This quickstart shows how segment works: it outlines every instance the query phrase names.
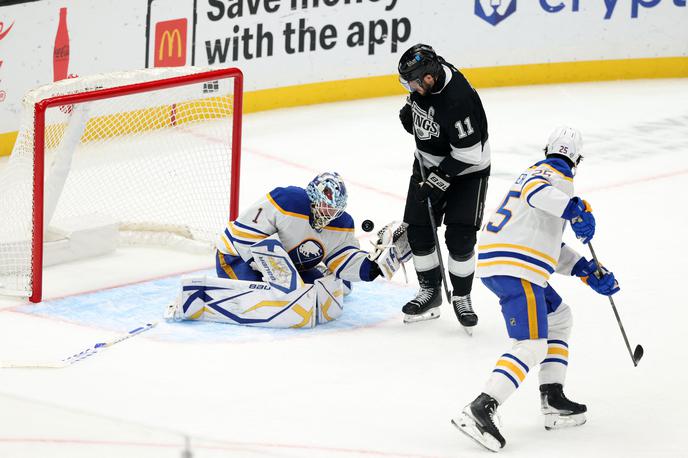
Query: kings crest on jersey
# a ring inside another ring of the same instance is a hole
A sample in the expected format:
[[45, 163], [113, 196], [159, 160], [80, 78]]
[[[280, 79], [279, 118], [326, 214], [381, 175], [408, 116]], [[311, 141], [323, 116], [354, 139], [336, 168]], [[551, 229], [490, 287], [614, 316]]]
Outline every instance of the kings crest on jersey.
[[[463, 164], [469, 164], [468, 168], [459, 166], [457, 174], [462, 175], [488, 170], [490, 163], [490, 153], [488, 141], [487, 120], [481, 101], [477, 93], [462, 74], [455, 67], [443, 62], [442, 69], [444, 81], [442, 87], [425, 96], [415, 92], [410, 93], [409, 99], [412, 109], [416, 147], [427, 167], [436, 166], [446, 158], [450, 157]], [[451, 166], [446, 162], [447, 171], [451, 172]]]
[[[354, 235], [354, 222], [350, 215], [345, 212], [331, 222], [320, 231], [316, 231], [311, 224], [310, 201], [304, 189], [293, 186], [276, 188], [244, 212], [237, 220], [230, 222], [221, 235], [217, 245], [219, 252], [240, 257], [247, 262], [253, 261], [250, 246], [276, 233], [299, 273], [311, 269], [324, 261], [330, 271], [343, 280], [362, 281], [361, 266], [368, 253], [360, 249], [358, 242]], [[234, 278], [229, 271], [228, 278]]]

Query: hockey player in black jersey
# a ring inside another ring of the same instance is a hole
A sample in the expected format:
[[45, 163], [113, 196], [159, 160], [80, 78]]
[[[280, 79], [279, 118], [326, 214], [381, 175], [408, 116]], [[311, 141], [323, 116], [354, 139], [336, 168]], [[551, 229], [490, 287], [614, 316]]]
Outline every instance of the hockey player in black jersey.
[[445, 239], [449, 253], [448, 266], [452, 289], [452, 305], [460, 324], [467, 328], [477, 325], [478, 318], [473, 309], [470, 295], [475, 267], [474, 247], [476, 242], [476, 232], [480, 229], [490, 169], [490, 150], [488, 140], [487, 120], [479, 95], [460, 71], [436, 54], [432, 47], [424, 44], [416, 44], [401, 56], [398, 67], [400, 82], [410, 93], [399, 115], [403, 127], [415, 137], [416, 150], [405, 209], [404, 222], [408, 223], [408, 235], [420, 287], [419, 294], [402, 308], [405, 323], [438, 318], [442, 297], [441, 290], [442, 274], [429, 215], [427, 199], [429, 198], [438, 227], [443, 220], [446, 227]]

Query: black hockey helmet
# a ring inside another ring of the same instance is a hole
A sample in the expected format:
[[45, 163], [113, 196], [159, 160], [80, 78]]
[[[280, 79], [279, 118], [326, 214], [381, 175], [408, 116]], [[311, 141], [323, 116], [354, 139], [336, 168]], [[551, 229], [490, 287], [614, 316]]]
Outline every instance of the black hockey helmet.
[[399, 61], [398, 68], [399, 78], [401, 83], [407, 90], [412, 91], [409, 85], [410, 82], [415, 81], [420, 82], [426, 74], [430, 74], [437, 79], [442, 68], [441, 63], [441, 59], [436, 53], [432, 47], [426, 44], [418, 43], [404, 52]]

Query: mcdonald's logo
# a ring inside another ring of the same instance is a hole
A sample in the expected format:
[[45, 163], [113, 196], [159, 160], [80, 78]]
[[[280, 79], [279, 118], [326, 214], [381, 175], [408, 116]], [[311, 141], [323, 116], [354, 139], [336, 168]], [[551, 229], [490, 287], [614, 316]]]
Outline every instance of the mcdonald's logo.
[[187, 29], [187, 18], [158, 22], [155, 27], [154, 67], [167, 67], [182, 66], [186, 65]]

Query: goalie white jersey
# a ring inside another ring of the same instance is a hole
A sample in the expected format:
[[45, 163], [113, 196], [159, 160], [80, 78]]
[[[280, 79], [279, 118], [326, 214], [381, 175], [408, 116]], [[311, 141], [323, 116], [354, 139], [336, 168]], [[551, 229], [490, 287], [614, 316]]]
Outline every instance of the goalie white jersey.
[[[240, 256], [246, 263], [253, 262], [250, 246], [276, 233], [299, 273], [312, 269], [322, 262], [340, 279], [352, 281], [364, 281], [368, 279], [368, 271], [371, 263], [366, 259], [368, 253], [360, 249], [358, 241], [354, 235], [354, 222], [351, 216], [346, 212], [332, 221], [318, 233], [310, 224], [310, 201], [304, 189], [296, 186], [277, 187], [245, 211], [225, 228], [217, 244], [218, 252], [234, 256]], [[238, 278], [230, 272], [227, 272], [229, 278]]]
[[565, 161], [555, 158], [549, 158], [535, 164], [521, 174], [512, 186], [499, 207], [481, 231], [476, 276], [484, 278], [499, 275], [521, 278], [544, 287], [553, 272], [569, 275], [573, 266], [581, 256], [572, 249], [562, 243], [562, 237], [566, 222], [562, 215], [574, 193], [573, 176], [571, 169]]

